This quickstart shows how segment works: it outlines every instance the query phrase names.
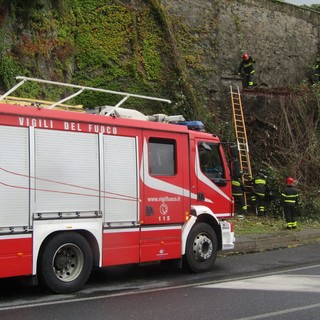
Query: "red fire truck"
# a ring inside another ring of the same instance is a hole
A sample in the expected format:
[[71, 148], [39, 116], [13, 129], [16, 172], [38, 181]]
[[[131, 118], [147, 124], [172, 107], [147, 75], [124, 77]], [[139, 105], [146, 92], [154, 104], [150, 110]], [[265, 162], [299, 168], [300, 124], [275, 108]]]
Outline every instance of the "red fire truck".
[[[23, 77], [16, 77], [22, 81], [0, 98], [0, 278], [29, 275], [33, 276], [55, 293], [66, 293], [76, 291], [83, 287], [89, 276], [93, 266], [102, 267], [175, 259], [179, 259], [195, 273], [212, 269], [218, 250], [234, 249], [234, 233], [232, 224], [227, 221], [233, 214], [234, 204], [231, 192], [230, 174], [227, 161], [219, 138], [215, 135], [197, 130], [189, 130], [187, 122], [181, 122], [181, 117], [168, 117], [164, 115], [146, 116], [134, 110], [119, 107], [129, 97], [149, 99], [169, 102], [163, 99]], [[63, 99], [47, 108], [41, 107], [37, 101], [32, 107], [19, 99], [21, 105], [8, 104], [9, 95], [14, 90], [27, 81], [78, 88], [69, 98], [88, 90], [125, 96], [116, 106], [95, 108], [94, 114], [54, 109], [68, 99]]]

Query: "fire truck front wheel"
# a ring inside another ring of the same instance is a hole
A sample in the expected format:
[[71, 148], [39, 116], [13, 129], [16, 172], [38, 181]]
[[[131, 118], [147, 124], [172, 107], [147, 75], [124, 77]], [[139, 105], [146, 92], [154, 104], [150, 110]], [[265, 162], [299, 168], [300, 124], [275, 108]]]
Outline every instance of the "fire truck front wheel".
[[196, 224], [195, 224], [191, 230], [187, 240], [185, 257], [185, 261], [188, 268], [192, 271], [197, 273], [198, 272], [208, 271], [212, 269], [214, 265], [216, 259], [218, 248], [218, 244], [217, 237], [212, 227], [206, 223], [201, 222]]
[[66, 232], [64, 233], [59, 233], [50, 238], [44, 245], [40, 253], [38, 265], [39, 277], [43, 285], [53, 292], [58, 293], [68, 293], [77, 291], [83, 287], [87, 280], [91, 272], [93, 263], [92, 252], [90, 246], [85, 238], [80, 234], [76, 232]]

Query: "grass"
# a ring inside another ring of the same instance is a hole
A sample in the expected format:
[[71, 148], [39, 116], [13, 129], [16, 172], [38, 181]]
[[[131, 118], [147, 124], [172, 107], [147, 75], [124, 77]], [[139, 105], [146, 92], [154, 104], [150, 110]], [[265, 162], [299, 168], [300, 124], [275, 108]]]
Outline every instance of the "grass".
[[[245, 219], [240, 219], [236, 217], [231, 220], [234, 224], [235, 230], [235, 234], [241, 235], [248, 234], [254, 234], [273, 233], [280, 232], [286, 228], [286, 223], [284, 219], [279, 219], [268, 217], [259, 217], [255, 215], [250, 215], [245, 217]], [[316, 220], [306, 219], [302, 220], [298, 219], [298, 229], [307, 228], [320, 228], [320, 221]]]

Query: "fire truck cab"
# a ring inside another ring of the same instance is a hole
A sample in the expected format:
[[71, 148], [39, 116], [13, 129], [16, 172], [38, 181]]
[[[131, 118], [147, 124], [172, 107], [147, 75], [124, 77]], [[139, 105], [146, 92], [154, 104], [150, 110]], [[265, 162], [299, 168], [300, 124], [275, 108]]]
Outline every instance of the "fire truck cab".
[[[133, 119], [131, 113], [117, 106], [103, 108], [99, 115], [86, 113], [10, 104], [5, 101], [7, 94], [0, 97], [0, 212], [0, 278], [26, 275], [35, 276], [54, 293], [66, 293], [80, 290], [87, 281], [93, 266], [101, 267], [175, 259], [180, 259], [194, 273], [213, 269], [218, 250], [229, 250], [234, 248], [234, 233], [232, 224], [226, 220], [233, 216], [234, 205], [231, 190], [231, 180], [227, 162], [220, 139], [213, 134], [189, 129], [187, 124], [182, 122], [167, 123], [140, 119]], [[45, 81], [31, 78], [17, 77], [23, 81]], [[122, 111], [129, 117], [118, 116]], [[152, 117], [164, 119], [164, 115]], [[60, 84], [48, 80], [49, 84]]]

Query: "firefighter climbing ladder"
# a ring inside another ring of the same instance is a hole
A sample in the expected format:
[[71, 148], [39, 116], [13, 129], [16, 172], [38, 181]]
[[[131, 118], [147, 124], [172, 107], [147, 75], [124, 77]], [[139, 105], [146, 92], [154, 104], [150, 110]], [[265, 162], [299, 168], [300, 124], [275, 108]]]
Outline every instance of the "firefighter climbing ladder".
[[232, 107], [233, 119], [234, 127], [238, 148], [239, 156], [240, 170], [243, 172], [242, 179], [245, 186], [249, 186], [249, 183], [252, 176], [251, 166], [249, 152], [247, 137], [244, 117], [239, 86], [236, 91], [233, 91], [232, 86], [230, 86], [230, 90]]

